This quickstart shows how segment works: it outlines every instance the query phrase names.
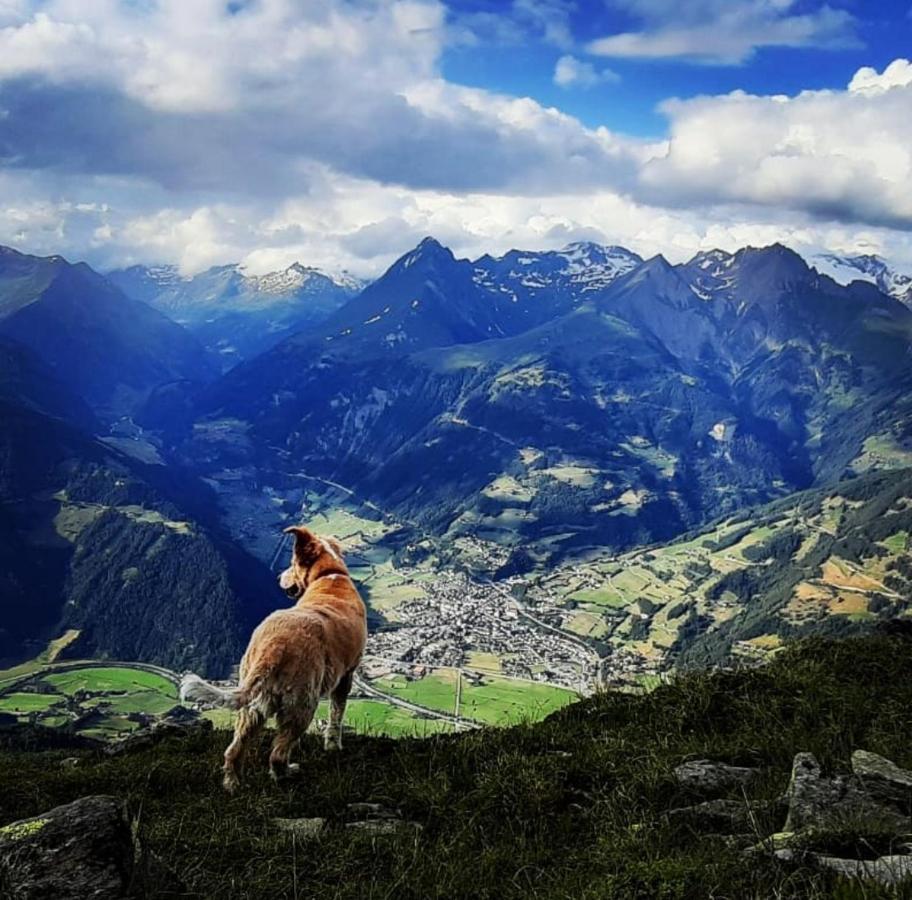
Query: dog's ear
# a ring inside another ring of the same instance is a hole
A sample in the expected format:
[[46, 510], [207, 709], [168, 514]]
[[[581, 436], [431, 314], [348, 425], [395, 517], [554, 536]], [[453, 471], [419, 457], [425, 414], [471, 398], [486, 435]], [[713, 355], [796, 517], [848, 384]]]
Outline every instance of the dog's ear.
[[305, 527], [299, 526], [285, 528], [283, 532], [294, 536], [294, 544], [293, 553], [294, 559], [300, 566], [308, 566], [315, 561], [322, 551], [319, 541], [311, 531]]
[[341, 542], [335, 537], [328, 536], [324, 539], [334, 552], [338, 556], [341, 558], [343, 553], [343, 548]]

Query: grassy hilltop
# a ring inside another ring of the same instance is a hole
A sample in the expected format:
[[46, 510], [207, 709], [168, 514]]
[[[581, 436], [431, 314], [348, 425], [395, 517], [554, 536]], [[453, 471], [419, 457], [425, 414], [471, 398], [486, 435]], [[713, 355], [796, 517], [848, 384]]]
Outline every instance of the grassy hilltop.
[[[782, 810], [761, 805], [783, 794], [795, 752], [811, 751], [829, 772], [846, 770], [852, 750], [867, 749], [912, 768], [912, 642], [898, 637], [879, 635], [841, 641], [814, 640], [788, 647], [764, 668], [716, 673], [688, 673], [644, 696], [608, 692], [569, 706], [536, 724], [410, 741], [352, 736], [341, 754], [325, 755], [312, 736], [304, 742], [299, 778], [276, 788], [259, 769], [235, 797], [222, 794], [217, 771], [228, 734], [217, 731], [194, 740], [176, 740], [134, 754], [111, 758], [84, 751], [0, 752], [0, 826], [88, 794], [107, 793], [128, 800], [141, 838], [173, 868], [189, 890], [181, 897], [459, 898], [463, 897], [646, 898], [890, 897], [898, 894], [760, 855], [747, 861], [739, 848], [698, 828], [672, 824], [664, 814], [701, 799], [673, 780], [673, 768], [687, 758], [702, 757], [761, 768], [763, 775], [746, 793], [757, 804], [756, 839], [782, 828]], [[346, 805], [366, 801], [382, 803], [423, 828], [379, 837], [344, 827]], [[328, 825], [318, 838], [308, 841], [279, 831], [276, 817], [326, 817]], [[840, 833], [820, 838], [836, 847], [864, 844], [849, 822]], [[76, 755], [79, 764], [63, 766], [61, 760]]]

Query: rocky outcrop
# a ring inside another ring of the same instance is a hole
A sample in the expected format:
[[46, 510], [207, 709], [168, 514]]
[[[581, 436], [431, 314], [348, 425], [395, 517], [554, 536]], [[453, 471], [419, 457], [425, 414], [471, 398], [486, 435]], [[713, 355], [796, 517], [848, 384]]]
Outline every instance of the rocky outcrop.
[[[818, 761], [811, 753], [800, 753], [795, 756], [787, 795], [788, 811], [784, 831], [756, 845], [754, 851], [770, 852], [780, 860], [798, 862], [833, 871], [850, 878], [871, 880], [890, 887], [912, 876], [912, 844], [908, 840], [912, 827], [912, 772], [902, 769], [889, 760], [868, 751], [858, 750], [852, 754], [852, 773], [825, 777]], [[852, 834], [871, 847], [865, 836], [876, 835], [881, 843], [886, 835], [889, 839], [889, 852], [874, 859], [836, 857], [825, 850], [828, 834]]]
[[[912, 772], [875, 753], [856, 749], [851, 758], [851, 773], [825, 775], [817, 758], [805, 751], [794, 756], [789, 785], [785, 795], [774, 801], [749, 800], [745, 791], [760, 776], [761, 770], [702, 759], [685, 761], [674, 769], [674, 778], [682, 788], [711, 799], [670, 810], [664, 817], [669, 824], [685, 827], [705, 838], [720, 838], [729, 846], [746, 846], [745, 854], [767, 853], [782, 861], [829, 870], [848, 877], [875, 881], [888, 887], [912, 877]], [[783, 821], [779, 816], [786, 817], [783, 829], [763, 837], [760, 822]], [[834, 845], [852, 845], [853, 839], [860, 856], [837, 856], [832, 851]], [[727, 793], [740, 794], [739, 799], [718, 796]], [[871, 852], [877, 846], [882, 855]]]
[[820, 765], [811, 753], [798, 753], [794, 759], [791, 779], [787, 794], [789, 809], [784, 828], [785, 832], [798, 832], [810, 829], [820, 830], [843, 827], [850, 823], [867, 823], [882, 828], [902, 829], [910, 824], [908, 815], [904, 815], [891, 803], [887, 805], [867, 790], [865, 782], [856, 775], [823, 776]]
[[701, 794], [714, 794], [747, 785], [757, 777], [759, 770], [755, 768], [735, 766], [720, 762], [716, 762], [704, 759], [686, 761], [675, 768], [674, 775], [679, 785]]
[[50, 810], [38, 816], [14, 822], [0, 829], [0, 896], [17, 900], [119, 900], [144, 895], [144, 886], [154, 884], [158, 887], [179, 887], [171, 874], [143, 851], [136, 841], [123, 804], [111, 796], [89, 796]]

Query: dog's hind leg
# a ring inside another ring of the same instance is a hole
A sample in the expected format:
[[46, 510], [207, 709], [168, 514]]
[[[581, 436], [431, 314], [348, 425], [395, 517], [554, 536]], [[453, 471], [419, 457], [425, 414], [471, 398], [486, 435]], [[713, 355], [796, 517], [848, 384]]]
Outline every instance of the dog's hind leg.
[[276, 715], [278, 731], [273, 743], [269, 759], [270, 773], [275, 781], [284, 776], [288, 770], [289, 757], [305, 734], [312, 721], [318, 705], [319, 698], [316, 692], [299, 698], [293, 703], [286, 700], [282, 708]]
[[341, 750], [341, 740], [342, 724], [348, 697], [352, 687], [354, 670], [345, 674], [331, 693], [330, 700], [330, 713], [324, 735], [324, 750]]
[[235, 790], [239, 784], [245, 756], [249, 750], [251, 744], [262, 728], [266, 719], [260, 710], [244, 707], [239, 710], [232, 742], [224, 753], [224, 771], [223, 786], [230, 792]]

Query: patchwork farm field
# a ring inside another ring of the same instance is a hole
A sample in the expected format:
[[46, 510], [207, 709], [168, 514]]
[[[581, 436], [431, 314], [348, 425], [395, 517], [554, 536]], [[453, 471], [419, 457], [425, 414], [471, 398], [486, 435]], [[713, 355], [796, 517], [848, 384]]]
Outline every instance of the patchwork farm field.
[[528, 579], [525, 600], [531, 610], [570, 631], [609, 644], [620, 663], [607, 674], [618, 683], [635, 680], [638, 673], [657, 671], [679, 664], [726, 664], [737, 658], [761, 659], [779, 650], [784, 640], [823, 628], [829, 633], [842, 633], [885, 617], [912, 618], [912, 471], [858, 477], [827, 490], [808, 491], [728, 519], [672, 543], [603, 558], [589, 558]]
[[[344, 724], [360, 735], [384, 736], [395, 738], [415, 737], [420, 738], [453, 730], [450, 724], [441, 720], [422, 717], [416, 713], [378, 700], [353, 698], [348, 702]], [[219, 709], [204, 711], [203, 716], [211, 721], [216, 729], [232, 729], [234, 724], [235, 714], [232, 710]], [[311, 731], [316, 734], [329, 715], [328, 705], [324, 700], [318, 709]]]
[[[537, 721], [577, 699], [575, 692], [550, 685], [492, 676], [463, 674], [459, 688], [458, 715], [482, 724], [500, 726]], [[422, 706], [452, 714], [457, 713], [457, 674], [455, 670], [446, 670], [410, 680], [402, 675], [387, 676], [374, 682], [374, 686], [383, 691]]]
[[179, 703], [176, 685], [173, 681], [152, 671], [124, 666], [90, 666], [60, 669], [44, 669], [38, 661], [33, 672], [27, 667], [18, 667], [19, 677], [0, 696], [0, 712], [53, 727], [66, 726], [81, 734], [92, 737], [107, 738], [134, 730], [153, 717], [164, 714]]

